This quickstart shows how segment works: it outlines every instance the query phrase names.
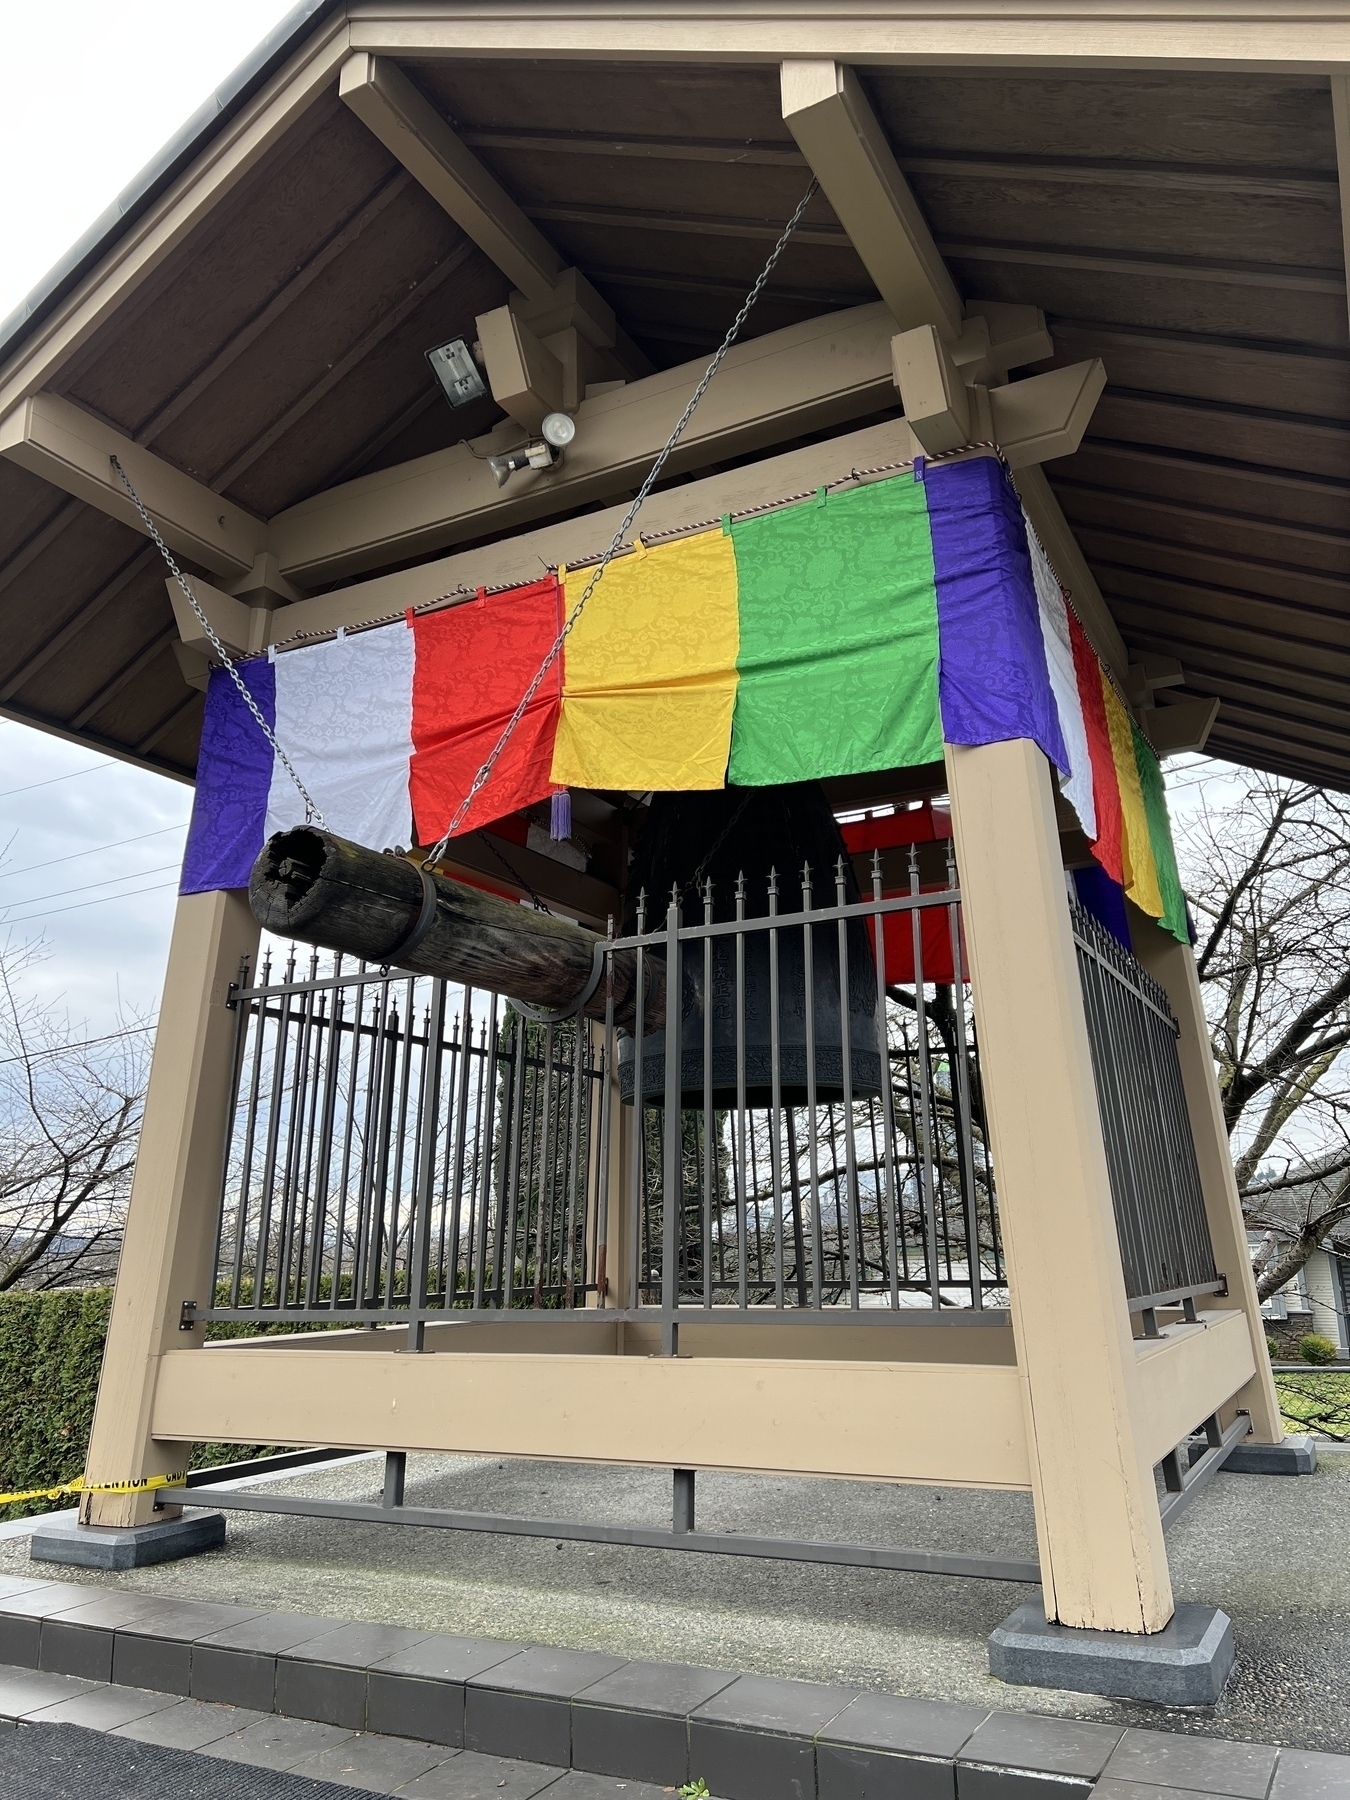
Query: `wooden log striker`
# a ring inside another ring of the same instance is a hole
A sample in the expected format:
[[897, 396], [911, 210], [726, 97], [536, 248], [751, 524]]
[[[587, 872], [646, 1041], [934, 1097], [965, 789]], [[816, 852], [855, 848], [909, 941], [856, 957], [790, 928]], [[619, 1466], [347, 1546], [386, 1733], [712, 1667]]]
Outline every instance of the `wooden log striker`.
[[[274, 835], [261, 851], [250, 876], [249, 897], [252, 914], [265, 929], [311, 945], [494, 992], [535, 1008], [572, 1008], [593, 981], [596, 947], [605, 940], [571, 921], [530, 909], [441, 875], [427, 875], [404, 858], [372, 851], [307, 825]], [[631, 1027], [635, 1019], [636, 953], [622, 950], [611, 958], [616, 1023]], [[649, 1030], [664, 1017], [664, 964], [659, 955], [649, 954], [644, 974], [644, 1010]], [[604, 1019], [607, 984], [602, 976], [580, 1008], [585, 1017]]]

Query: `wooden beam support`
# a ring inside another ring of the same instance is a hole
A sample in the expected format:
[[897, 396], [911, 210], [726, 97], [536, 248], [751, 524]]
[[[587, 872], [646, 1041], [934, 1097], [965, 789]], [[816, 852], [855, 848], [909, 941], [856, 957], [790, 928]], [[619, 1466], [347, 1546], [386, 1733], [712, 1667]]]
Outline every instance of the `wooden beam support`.
[[342, 65], [339, 90], [342, 100], [528, 299], [541, 302], [550, 298], [564, 266], [562, 257], [394, 62], [360, 52]]
[[[1022, 740], [947, 751], [948, 777], [991, 1139], [999, 1183], [1000, 1220], [1027, 1430], [1046, 1616], [1063, 1624], [1124, 1632], [1157, 1631], [1171, 1618], [1173, 1604], [1146, 1427], [1135, 1401], [1137, 1370], [1062, 864], [1049, 763], [1033, 742]], [[1230, 1394], [1250, 1372], [1250, 1363], [1236, 1374]]]
[[[646, 474], [705, 369], [700, 359], [581, 402], [576, 413], [577, 437], [555, 469], [519, 474], [500, 489], [484, 457], [519, 444], [519, 426], [502, 427], [470, 446], [460, 445], [333, 487], [273, 517], [268, 540], [286, 577], [308, 587], [514, 528], [630, 490]], [[673, 474], [766, 449], [786, 439], [843, 425], [895, 403], [890, 350], [893, 321], [885, 305], [875, 303], [818, 318], [734, 346], [667, 466]]]
[[145, 535], [143, 524], [109, 461], [116, 454], [171, 549], [222, 576], [245, 575], [265, 546], [267, 528], [263, 522], [63, 398], [43, 392], [20, 403], [0, 423], [0, 453], [25, 469]]
[[1106, 370], [1100, 359], [1095, 359], [987, 390], [992, 433], [1012, 468], [1019, 469], [1069, 455], [1076, 451], [1106, 384]]
[[945, 342], [954, 343], [961, 333], [962, 303], [926, 222], [854, 72], [832, 59], [794, 59], [781, 64], [782, 115], [881, 295], [902, 329], [931, 324]]
[[[188, 584], [216, 634], [231, 653], [237, 656], [256, 654], [269, 642], [272, 609], [265, 606], [252, 606], [195, 576], [187, 576]], [[209, 636], [175, 580], [167, 577], [165, 585], [172, 607], [181, 644], [194, 653], [213, 659], [217, 656]]]
[[846, 11], [826, 1], [766, 9], [761, 0], [723, 0], [715, 7], [691, 3], [623, 9], [596, 6], [593, 0], [498, 0], [491, 6], [444, 8], [438, 18], [421, 6], [389, 4], [350, 19], [351, 45], [383, 53], [459, 60], [481, 56], [727, 65], [780, 62], [785, 57], [830, 57], [895, 67], [959, 64], [1025, 70], [1028, 66], [1066, 64], [1086, 69], [1223, 70], [1321, 74], [1329, 66], [1350, 66], [1350, 20], [1323, 7], [1294, 14], [1269, 6], [1256, 10], [1229, 0], [1179, 11], [1137, 1], [1107, 11], [1084, 0], [1037, 0], [1011, 16], [999, 6], [939, 0], [919, 11], [856, 6]]
[[1350, 74], [1338, 72], [1332, 75], [1330, 81], [1338, 174], [1344, 260], [1346, 269], [1350, 272]]
[[1138, 714], [1141, 727], [1159, 756], [1203, 751], [1220, 708], [1219, 698], [1176, 699], [1172, 704], [1142, 708]]
[[[215, 1234], [215, 1204], [230, 1121], [230, 1074], [236, 1034], [229, 985], [239, 979], [242, 961], [255, 955], [260, 933], [243, 892], [235, 891], [187, 895], [178, 900], [130, 1202], [86, 1467], [90, 1482], [123, 1483], [184, 1468], [182, 1446], [155, 1440], [150, 1416], [156, 1364], [166, 1351], [201, 1350], [203, 1326], [182, 1329], [184, 1300], [203, 1310], [210, 1301]], [[148, 1522], [155, 1514], [153, 1489], [129, 1494], [84, 1492], [80, 1516], [83, 1523], [124, 1526]]]

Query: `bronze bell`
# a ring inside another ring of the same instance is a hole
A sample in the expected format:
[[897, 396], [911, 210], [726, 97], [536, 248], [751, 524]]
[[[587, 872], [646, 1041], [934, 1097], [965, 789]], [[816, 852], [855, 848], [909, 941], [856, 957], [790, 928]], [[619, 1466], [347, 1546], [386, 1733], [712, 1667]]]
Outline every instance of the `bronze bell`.
[[[815, 782], [779, 786], [654, 794], [630, 870], [624, 936], [637, 931], [638, 895], [643, 895], [646, 932], [662, 930], [672, 889], [680, 894], [682, 925], [701, 924], [710, 886], [713, 923], [735, 920], [740, 892], [746, 919], [768, 915], [771, 883], [776, 885], [779, 914], [801, 912], [803, 871], [810, 868], [813, 910], [838, 904], [837, 872], [842, 861], [845, 902], [860, 900], [856, 879], [824, 789]], [[863, 921], [845, 922], [846, 1007], [841, 1006], [840, 922], [811, 925], [811, 1007], [807, 1006], [805, 928], [799, 923], [777, 931], [779, 1097], [783, 1105], [800, 1106], [808, 1102], [808, 1010], [814, 1047], [815, 1098], [820, 1103], [845, 1099], [842, 1017], [847, 1016], [851, 1095], [860, 1100], [882, 1092], [882, 1063], [875, 962]], [[746, 932], [738, 1002], [736, 934], [713, 937], [709, 988], [703, 940], [685, 940], [682, 947], [681, 1068], [682, 1107], [699, 1108], [705, 1103], [705, 1014], [711, 1012], [712, 1103], [719, 1108], [738, 1104], [738, 1017], [740, 1021], [746, 1106], [767, 1107], [773, 1100], [770, 933]], [[648, 1033], [643, 1042], [643, 1091], [648, 1105], [665, 1102], [665, 1029]], [[627, 1034], [619, 1039], [619, 1080], [623, 1100], [634, 1099], [634, 1039]]]

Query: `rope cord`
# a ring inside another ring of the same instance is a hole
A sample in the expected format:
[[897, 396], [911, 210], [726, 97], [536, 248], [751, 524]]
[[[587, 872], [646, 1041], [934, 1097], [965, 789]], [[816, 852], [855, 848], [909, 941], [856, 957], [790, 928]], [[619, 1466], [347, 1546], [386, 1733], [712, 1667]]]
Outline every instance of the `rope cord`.
[[228, 672], [244, 702], [272, 750], [290, 777], [305, 805], [305, 822], [326, 829], [322, 814], [261, 711], [254, 697], [170, 551], [152, 517], [137, 492], [116, 454], [110, 457], [111, 465], [125, 488], [143, 523], [209, 640], [222, 665]]
[[616, 556], [631, 526], [693, 414], [722, 363], [817, 190], [818, 183], [813, 179], [784, 229], [700, 381], [586, 585], [577, 604], [566, 620], [494, 747], [478, 771], [442, 837], [425, 861], [433, 867], [442, 857], [467, 816], [473, 802], [491, 777], [492, 771], [565, 644], [611, 560]]

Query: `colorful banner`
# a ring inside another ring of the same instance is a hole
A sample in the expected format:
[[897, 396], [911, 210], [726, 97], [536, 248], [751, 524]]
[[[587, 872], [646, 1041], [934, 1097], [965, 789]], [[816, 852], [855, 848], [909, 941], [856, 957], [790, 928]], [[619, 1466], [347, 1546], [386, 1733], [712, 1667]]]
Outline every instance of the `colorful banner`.
[[[911, 472], [765, 511], [615, 558], [599, 581], [584, 567], [417, 617], [241, 665], [248, 688], [332, 830], [375, 848], [434, 842], [445, 830], [555, 642], [564, 616], [576, 622], [460, 829], [470, 831], [570, 787], [639, 791], [766, 785], [937, 763], [946, 744], [973, 745], [1029, 737], [1049, 757], [1101, 865], [1138, 906], [1185, 940], [1187, 927], [1157, 763], [1072, 613], [1001, 464], [987, 456]], [[304, 803], [224, 671], [214, 672], [209, 691], [182, 891], [242, 885], [267, 834], [304, 820]]]

